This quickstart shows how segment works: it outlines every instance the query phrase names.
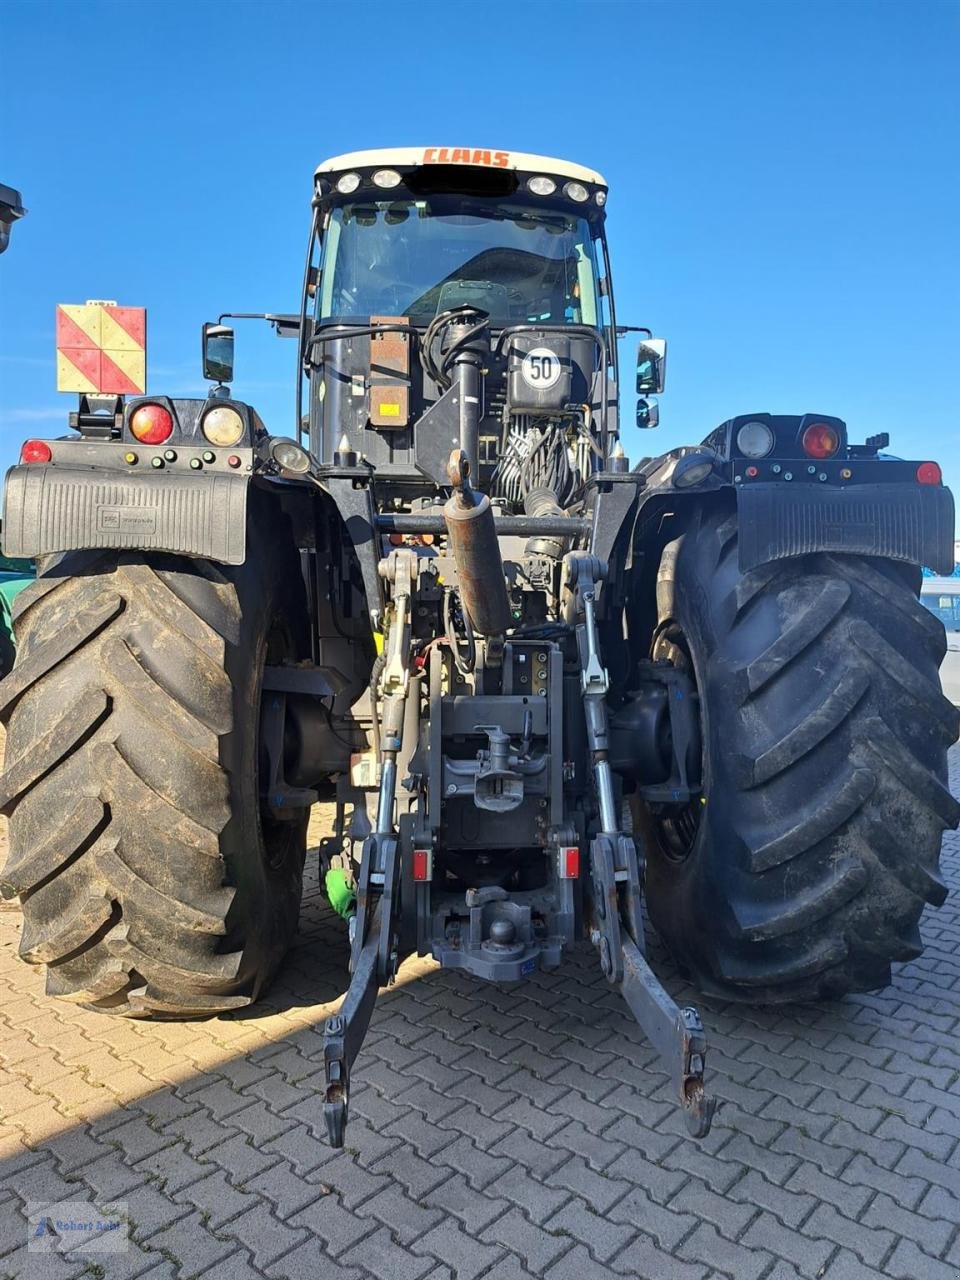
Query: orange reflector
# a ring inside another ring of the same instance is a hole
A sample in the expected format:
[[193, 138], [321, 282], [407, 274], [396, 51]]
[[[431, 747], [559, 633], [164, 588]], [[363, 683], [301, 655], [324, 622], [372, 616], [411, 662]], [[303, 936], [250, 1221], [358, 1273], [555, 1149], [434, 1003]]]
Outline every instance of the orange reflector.
[[579, 878], [580, 864], [580, 852], [578, 847], [564, 847], [559, 850], [560, 878]]
[[414, 849], [412, 856], [412, 876], [414, 881], [423, 882], [432, 880], [432, 849]]
[[927, 461], [920, 464], [917, 469], [916, 476], [918, 482], [922, 484], [931, 485], [938, 485], [942, 483], [942, 473], [938, 463]]

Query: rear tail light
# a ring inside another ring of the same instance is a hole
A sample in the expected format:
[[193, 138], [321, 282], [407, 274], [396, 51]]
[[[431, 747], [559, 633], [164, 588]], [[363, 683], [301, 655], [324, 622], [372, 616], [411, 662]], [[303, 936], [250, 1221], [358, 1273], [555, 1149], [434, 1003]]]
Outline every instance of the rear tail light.
[[917, 468], [916, 475], [917, 481], [922, 484], [933, 485], [938, 485], [942, 483], [942, 474], [940, 466], [936, 462], [926, 461], [920, 464]]
[[142, 443], [152, 445], [160, 444], [167, 440], [173, 432], [173, 416], [160, 404], [142, 404], [132, 413], [129, 424], [132, 434]]
[[52, 452], [48, 444], [42, 440], [32, 439], [24, 442], [21, 449], [20, 458], [20, 463], [46, 463], [52, 460]]
[[810, 426], [803, 432], [802, 441], [802, 447], [808, 456], [819, 459], [830, 457], [837, 452], [840, 442], [838, 432], [833, 428], [821, 422]]

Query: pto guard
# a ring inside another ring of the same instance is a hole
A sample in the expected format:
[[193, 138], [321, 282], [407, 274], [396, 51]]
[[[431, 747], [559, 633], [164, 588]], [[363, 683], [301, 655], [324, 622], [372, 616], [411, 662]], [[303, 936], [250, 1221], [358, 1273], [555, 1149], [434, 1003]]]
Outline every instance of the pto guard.
[[738, 486], [739, 534], [739, 565], [743, 573], [766, 562], [821, 551], [889, 558], [921, 565], [948, 576], [954, 569], [954, 501], [950, 490], [941, 486], [898, 483], [837, 487], [756, 483]]
[[3, 523], [3, 546], [8, 557], [31, 558], [79, 549], [130, 549], [164, 551], [238, 566], [245, 558], [247, 476], [196, 471], [183, 475], [134, 475], [97, 470], [32, 464], [15, 466], [8, 471], [5, 484]]

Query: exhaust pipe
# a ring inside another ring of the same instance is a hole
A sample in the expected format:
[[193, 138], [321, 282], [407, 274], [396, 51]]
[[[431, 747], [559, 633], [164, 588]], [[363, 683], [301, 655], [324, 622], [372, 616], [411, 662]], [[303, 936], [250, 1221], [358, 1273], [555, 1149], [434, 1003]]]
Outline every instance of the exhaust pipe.
[[490, 498], [472, 490], [469, 485], [469, 465], [464, 449], [454, 449], [450, 456], [448, 472], [454, 492], [442, 508], [452, 554], [456, 563], [461, 603], [475, 632], [486, 637], [504, 636], [512, 620], [502, 561]]

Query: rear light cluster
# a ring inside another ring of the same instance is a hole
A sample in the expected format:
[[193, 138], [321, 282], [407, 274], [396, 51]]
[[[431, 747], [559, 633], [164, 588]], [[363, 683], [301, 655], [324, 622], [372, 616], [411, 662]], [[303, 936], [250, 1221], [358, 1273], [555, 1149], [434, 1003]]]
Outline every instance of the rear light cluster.
[[[132, 412], [129, 422], [130, 431], [137, 440], [144, 444], [155, 445], [163, 444], [172, 436], [175, 423], [172, 415], [166, 407], [157, 403], [143, 403]], [[234, 446], [242, 439], [245, 429], [244, 419], [238, 411], [228, 405], [219, 405], [207, 410], [201, 419], [201, 431], [207, 442], [222, 448]]]
[[806, 454], [812, 458], [823, 459], [833, 456], [837, 452], [840, 442], [839, 435], [835, 429], [824, 423], [816, 423], [806, 428], [802, 436], [802, 446]]

